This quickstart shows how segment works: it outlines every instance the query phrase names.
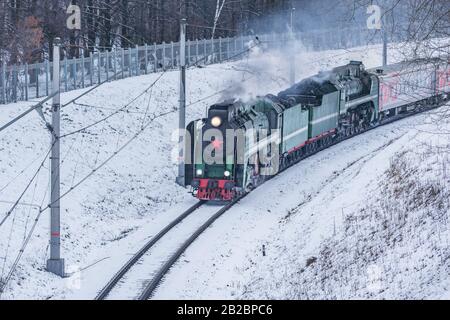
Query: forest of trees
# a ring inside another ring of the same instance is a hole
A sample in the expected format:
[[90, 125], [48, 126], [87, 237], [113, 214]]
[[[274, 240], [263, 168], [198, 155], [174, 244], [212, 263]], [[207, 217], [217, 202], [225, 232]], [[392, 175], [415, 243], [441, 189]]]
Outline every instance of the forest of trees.
[[[264, 32], [283, 32], [287, 30], [290, 20], [291, 8], [295, 7], [294, 28], [299, 31], [306, 31], [317, 28], [334, 28], [343, 23], [354, 23], [365, 24], [367, 6], [374, 3], [384, 4], [387, 14], [395, 8], [397, 17], [401, 12], [404, 16], [401, 24], [406, 24], [404, 30], [409, 33], [412, 40], [421, 40], [419, 32], [428, 37], [435, 34], [442, 35], [448, 34], [448, 10], [450, 2], [439, 0], [247, 0], [0, 0], [0, 60], [9, 64], [39, 62], [51, 55], [53, 38], [61, 37], [66, 50], [62, 53], [74, 58], [83, 53], [88, 56], [89, 52], [108, 50], [114, 47], [132, 47], [137, 45], [177, 41], [179, 37], [179, 24], [181, 17], [186, 17], [188, 22], [187, 36], [190, 40], [233, 36], [240, 34], [256, 34]], [[71, 4], [77, 4], [81, 9], [81, 31], [71, 31], [66, 28], [67, 8]], [[400, 32], [397, 24], [391, 23], [392, 32]]]
[[[305, 9], [311, 5], [311, 1], [305, 0], [71, 0], [0, 0], [0, 41], [1, 59], [10, 63], [31, 63], [42, 60], [47, 53], [51, 53], [52, 42], [55, 37], [61, 37], [66, 47], [71, 49], [66, 51], [71, 56], [78, 56], [82, 52], [110, 49], [115, 46], [124, 48], [137, 45], [175, 41], [179, 39], [179, 21], [182, 16], [187, 18], [189, 24], [187, 37], [192, 40], [213, 37], [224, 37], [257, 31], [279, 31], [285, 29], [292, 6]], [[66, 29], [66, 7], [72, 3], [81, 7], [82, 29], [76, 32]], [[263, 18], [272, 17], [281, 23], [269, 24]]]

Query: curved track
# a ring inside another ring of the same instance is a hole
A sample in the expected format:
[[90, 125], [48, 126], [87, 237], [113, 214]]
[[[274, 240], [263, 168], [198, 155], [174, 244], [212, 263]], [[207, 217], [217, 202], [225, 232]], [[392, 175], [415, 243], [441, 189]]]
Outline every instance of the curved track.
[[187, 210], [164, 228], [141, 248], [117, 273], [98, 294], [95, 299], [97, 300], [114, 299], [134, 299], [145, 300], [151, 297], [151, 296], [165, 275], [191, 244], [210, 226], [221, 216], [245, 196], [245, 195], [222, 207], [217, 212], [217, 207], [211, 206], [204, 206], [205, 201], [200, 201]]
[[239, 201], [246, 196], [245, 194], [225, 206], [218, 211], [213, 215], [192, 234], [173, 255], [170, 256], [170, 257], [158, 271], [150, 282], [146, 286], [142, 294], [140, 295], [139, 300], [146, 300], [150, 299], [154, 292], [157, 288], [163, 278], [175, 263], [183, 254], [188, 247], [209, 227], [221, 216], [237, 203]]
[[206, 202], [199, 201], [169, 224], [163, 229], [140, 249], [114, 276], [102, 290], [98, 294], [94, 300], [104, 300], [131, 269], [154, 245], [170, 231], [179, 224], [187, 217], [202, 206]]

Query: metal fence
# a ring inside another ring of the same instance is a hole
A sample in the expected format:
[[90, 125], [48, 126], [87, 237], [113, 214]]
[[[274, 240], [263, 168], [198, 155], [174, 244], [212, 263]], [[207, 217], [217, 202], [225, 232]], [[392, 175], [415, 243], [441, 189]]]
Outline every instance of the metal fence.
[[[116, 80], [165, 70], [178, 68], [180, 43], [163, 43], [159, 44], [147, 45], [129, 49], [118, 49], [110, 51], [91, 53], [89, 57], [83, 57], [76, 59], [64, 59], [61, 63], [61, 91], [65, 92], [91, 86], [106, 80]], [[49, 95], [52, 91], [51, 77], [53, 68], [51, 62], [45, 60], [43, 63], [6, 66], [1, 66], [0, 85], [0, 103], [4, 104], [19, 101], [26, 101]], [[256, 41], [256, 36], [238, 36], [240, 37], [186, 41], [186, 65], [198, 64], [210, 64], [242, 58], [240, 54], [247, 49], [250, 41]], [[341, 29], [337, 30], [329, 30], [313, 31], [306, 33], [296, 33], [295, 37], [305, 47], [311, 50], [326, 50], [346, 48], [381, 42], [381, 37], [376, 32], [356, 29]], [[289, 44], [290, 34], [266, 34], [258, 37], [260, 42], [270, 48], [277, 47], [286, 48]]]

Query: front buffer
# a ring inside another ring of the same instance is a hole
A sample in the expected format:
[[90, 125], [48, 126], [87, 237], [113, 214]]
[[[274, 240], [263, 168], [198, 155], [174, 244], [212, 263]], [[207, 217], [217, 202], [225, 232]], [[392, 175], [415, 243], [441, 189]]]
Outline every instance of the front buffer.
[[228, 180], [204, 179], [193, 179], [191, 185], [194, 191], [193, 192], [194, 196], [200, 200], [205, 200], [209, 201], [213, 200], [224, 201], [230, 201], [234, 199], [235, 195], [235, 182]]

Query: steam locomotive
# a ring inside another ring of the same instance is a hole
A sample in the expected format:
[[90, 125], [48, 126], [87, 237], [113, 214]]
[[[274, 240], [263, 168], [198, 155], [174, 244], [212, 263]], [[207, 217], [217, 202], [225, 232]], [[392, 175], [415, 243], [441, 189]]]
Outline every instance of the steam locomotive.
[[267, 95], [246, 103], [240, 100], [227, 101], [213, 105], [209, 108], [207, 118], [195, 120], [187, 126], [186, 153], [186, 183], [191, 186], [191, 190], [194, 196], [201, 200], [215, 200], [230, 201], [242, 194], [248, 192], [276, 174], [318, 150], [323, 149], [341, 140], [387, 122], [434, 107], [448, 100], [450, 88], [448, 61], [437, 60], [418, 60], [398, 63], [381, 68], [366, 70], [361, 61], [351, 61], [347, 64], [305, 79], [277, 95]]

